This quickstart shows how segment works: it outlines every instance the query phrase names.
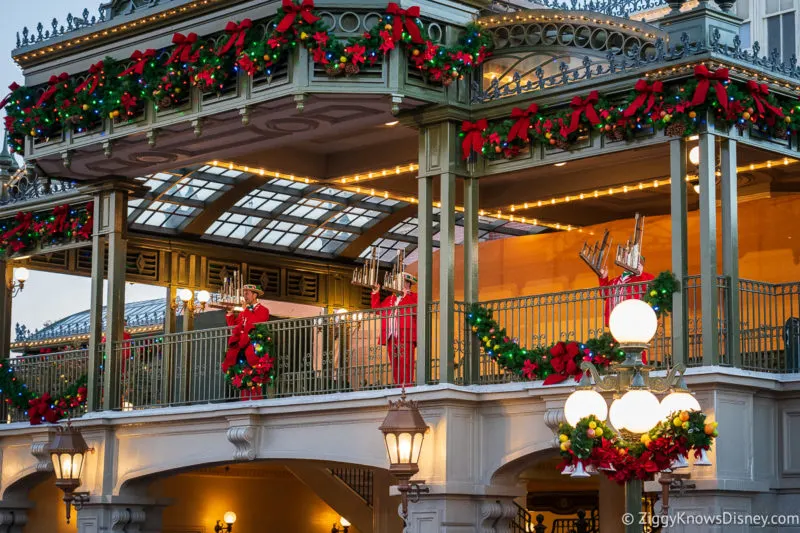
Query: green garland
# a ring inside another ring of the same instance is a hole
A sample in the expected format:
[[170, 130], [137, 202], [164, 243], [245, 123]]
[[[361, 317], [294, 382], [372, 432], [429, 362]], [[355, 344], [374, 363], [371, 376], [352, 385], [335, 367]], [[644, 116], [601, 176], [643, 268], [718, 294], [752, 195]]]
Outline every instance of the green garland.
[[[606, 367], [625, 358], [624, 352], [616, 346], [616, 342], [610, 334], [606, 332], [596, 338], [591, 338], [581, 342], [560, 342], [546, 347], [526, 348], [511, 339], [506, 330], [493, 317], [492, 311], [478, 304], [474, 304], [468, 309], [467, 318], [471, 331], [478, 339], [484, 352], [502, 368], [511, 373], [529, 380], [543, 379], [545, 384], [559, 383], [570, 377], [580, 376], [580, 363], [586, 360], [600, 367]], [[680, 284], [671, 272], [666, 271], [659, 274], [648, 286], [645, 301], [651, 305], [659, 316], [670, 313], [672, 309], [672, 294], [680, 289]]]
[[[67, 127], [78, 133], [102, 127], [103, 121], [127, 122], [141, 117], [147, 102], [152, 102], [158, 112], [188, 104], [191, 87], [199, 87], [203, 92], [220, 94], [232, 88], [239, 70], [253, 77], [262, 73], [269, 79], [288, 59], [297, 46], [305, 47], [316, 64], [322, 65], [330, 76], [356, 75], [362, 66], [375, 64], [396, 47], [403, 48], [411, 65], [419, 71], [430, 84], [446, 85], [472, 71], [488, 57], [492, 44], [491, 37], [476, 24], [467, 25], [463, 34], [453, 46], [445, 46], [432, 42], [416, 8], [402, 9], [392, 2], [376, 25], [362, 35], [344, 40], [335, 36], [315, 13], [313, 1], [305, 0], [299, 5], [286, 0], [273, 20], [229, 22], [219, 42], [209, 37], [175, 34], [172, 46], [159, 50], [135, 51], [131, 58], [121, 61], [109, 57], [92, 66], [89, 72], [81, 73], [82, 84], [68, 74], [53, 76], [40, 97], [35, 88], [11, 84], [11, 93], [1, 105], [6, 107], [5, 123], [12, 151], [23, 153], [26, 136], [45, 141], [60, 134]], [[267, 26], [267, 35], [256, 28], [260, 23]]]
[[680, 456], [686, 457], [692, 450], [698, 458], [704, 451], [709, 450], [715, 438], [719, 435], [716, 422], [708, 422], [704, 413], [697, 411], [683, 411], [672, 413], [637, 440], [628, 440], [603, 421], [591, 415], [582, 419], [573, 427], [567, 423], [562, 423], [559, 428], [560, 453], [563, 459], [561, 469], [581, 463], [585, 467], [590, 465], [604, 472], [610, 479], [622, 483], [635, 479], [647, 480], [655, 473], [670, 468], [672, 462]]
[[37, 246], [45, 244], [51, 245], [66, 242], [89, 240], [93, 230], [93, 202], [89, 202], [84, 206], [74, 208], [68, 205], [57, 206], [50, 212], [18, 212], [13, 219], [0, 221], [0, 255], [10, 255], [31, 250]]
[[[477, 153], [489, 160], [515, 158], [532, 143], [566, 150], [570, 149], [593, 130], [600, 132], [613, 142], [633, 139], [653, 131], [662, 131], [669, 136], [684, 137], [694, 135], [705, 128], [707, 114], [711, 115], [720, 128], [752, 129], [760, 135], [782, 140], [800, 130], [800, 105], [796, 100], [770, 93], [766, 85], [751, 81], [744, 82], [727, 80], [727, 69], [720, 69], [712, 74], [719, 75], [726, 81], [712, 81], [698, 93], [702, 79], [708, 72], [703, 66], [697, 65], [694, 77], [680, 83], [675, 82], [667, 84], [657, 80], [639, 80], [628, 94], [613, 101], [594, 90], [584, 98], [576, 97], [571, 108], [541, 110], [536, 103], [527, 103], [525, 107], [513, 109], [510, 117], [493, 121], [465, 122], [462, 130], [463, 156], [465, 160]], [[724, 88], [725, 94], [717, 95], [718, 87]], [[724, 107], [719, 100], [727, 102]]]
[[671, 314], [673, 307], [673, 294], [680, 291], [680, 283], [671, 271], [664, 271], [649, 283], [647, 292], [644, 296], [643, 300], [651, 306], [659, 317]]
[[28, 386], [17, 378], [14, 368], [6, 361], [0, 363], [0, 392], [6, 404], [15, 409], [23, 411], [33, 426], [44, 422], [55, 423], [71, 411], [81, 408], [85, 405], [87, 392], [88, 376], [84, 375], [74, 382], [59, 397], [52, 397], [49, 392], [41, 393], [30, 390]]

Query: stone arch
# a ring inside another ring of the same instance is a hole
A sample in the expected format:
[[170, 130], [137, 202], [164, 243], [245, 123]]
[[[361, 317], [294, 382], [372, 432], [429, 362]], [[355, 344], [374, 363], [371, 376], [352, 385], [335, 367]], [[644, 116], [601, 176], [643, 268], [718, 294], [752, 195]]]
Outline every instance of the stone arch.
[[492, 484], [505, 485], [512, 485], [517, 483], [521, 473], [541, 461], [551, 459], [558, 455], [558, 451], [549, 441], [544, 443], [540, 442], [511, 452], [502, 458], [499, 465], [492, 471], [491, 478]]

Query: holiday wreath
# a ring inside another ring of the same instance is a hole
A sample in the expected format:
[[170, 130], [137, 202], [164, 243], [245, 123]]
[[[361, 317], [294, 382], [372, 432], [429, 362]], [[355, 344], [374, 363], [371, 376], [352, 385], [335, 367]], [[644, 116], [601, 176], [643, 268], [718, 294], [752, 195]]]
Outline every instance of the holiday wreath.
[[230, 366], [225, 372], [226, 380], [236, 389], [241, 391], [260, 392], [265, 385], [269, 385], [274, 380], [274, 361], [270, 354], [274, 353], [274, 344], [271, 332], [265, 323], [254, 325], [249, 334], [251, 341], [244, 353], [240, 354], [235, 364]]

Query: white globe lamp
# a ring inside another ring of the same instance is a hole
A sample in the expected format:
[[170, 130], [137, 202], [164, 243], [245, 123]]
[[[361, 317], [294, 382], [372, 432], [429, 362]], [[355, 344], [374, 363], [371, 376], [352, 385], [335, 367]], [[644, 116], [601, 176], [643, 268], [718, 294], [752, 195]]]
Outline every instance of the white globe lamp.
[[662, 418], [662, 409], [656, 396], [651, 391], [640, 389], [635, 389], [627, 392], [620, 400], [616, 412], [612, 404], [612, 412], [619, 420], [610, 420], [616, 429], [624, 429], [637, 434], [643, 434], [652, 429]]
[[183, 302], [189, 302], [193, 297], [193, 292], [189, 289], [185, 288], [178, 291], [178, 295], [179, 299]]
[[658, 326], [658, 320], [655, 312], [650, 305], [640, 299], [628, 299], [616, 305], [610, 315], [609, 326], [612, 335], [620, 344], [637, 345], [647, 345], [655, 334]]
[[622, 403], [621, 398], [616, 398], [618, 399], [613, 400], [609, 409], [608, 419], [612, 426], [617, 430], [621, 430], [625, 426], [626, 422], [623, 416], [627, 413], [622, 409]]
[[700, 162], [700, 150], [699, 146], [694, 146], [689, 152], [689, 158], [690, 162], [695, 166], [698, 166]]
[[574, 427], [583, 418], [593, 415], [600, 421], [606, 421], [608, 414], [608, 407], [602, 395], [593, 390], [578, 389], [568, 397], [564, 407], [564, 413], [566, 421]]
[[673, 392], [661, 400], [662, 413], [663, 417], [679, 411], [700, 411], [701, 409], [699, 403], [691, 393], [684, 391], [680, 391], [676, 392]]

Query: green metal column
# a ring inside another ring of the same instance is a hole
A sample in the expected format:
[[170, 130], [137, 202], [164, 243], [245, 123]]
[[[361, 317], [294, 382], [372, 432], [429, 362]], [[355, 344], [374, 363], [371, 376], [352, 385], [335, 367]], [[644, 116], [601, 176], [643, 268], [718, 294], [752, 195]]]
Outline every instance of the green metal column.
[[125, 276], [127, 245], [126, 231], [127, 205], [127, 192], [118, 190], [110, 193], [110, 210], [108, 214], [113, 224], [113, 229], [108, 234], [108, 273], [106, 317], [106, 343], [105, 348], [107, 356], [105, 361], [103, 409], [108, 410], [121, 408], [121, 366], [120, 355], [113, 350], [123, 339], [124, 328], [125, 286]]
[[672, 268], [674, 275], [681, 281], [681, 290], [673, 295], [672, 332], [672, 354], [673, 364], [680, 363], [686, 364], [688, 357], [688, 319], [687, 292], [685, 286], [688, 273], [687, 198], [687, 189], [685, 180], [687, 167], [687, 144], [685, 139], [681, 138], [670, 141], [671, 209]]
[[642, 533], [643, 529], [641, 522], [642, 514], [642, 503], [643, 483], [639, 479], [628, 481], [625, 486], [625, 499], [626, 503], [625, 508], [626, 515], [623, 519], [625, 527], [625, 533]]
[[718, 290], [717, 285], [717, 243], [716, 186], [715, 173], [716, 163], [715, 144], [716, 136], [710, 133], [701, 133], [699, 142], [700, 154], [699, 166], [700, 240], [700, 258], [702, 330], [703, 365], [714, 365], [719, 363], [719, 333], [717, 307]]
[[420, 176], [418, 180], [418, 193], [419, 197], [418, 212], [418, 300], [417, 323], [417, 385], [424, 385], [429, 381], [431, 368], [429, 363], [432, 351], [431, 324], [430, 307], [432, 303], [432, 239], [433, 235], [432, 214], [432, 192], [433, 178], [429, 176]]
[[739, 311], [738, 230], [737, 165], [737, 142], [726, 138], [721, 141], [721, 178], [722, 182], [721, 191], [722, 240], [723, 260], [723, 274], [727, 279], [729, 285], [727, 294], [725, 315], [727, 332], [726, 355], [726, 361], [737, 367], [742, 366], [742, 358], [739, 333], [740, 322]]
[[[478, 262], [479, 246], [478, 230], [479, 216], [479, 182], [477, 178], [471, 177], [464, 177], [464, 239], [463, 243], [464, 253], [464, 300], [467, 307], [479, 301], [479, 266]], [[455, 326], [464, 329], [463, 335], [466, 366], [464, 374], [465, 384], [478, 384], [480, 376], [480, 348], [476, 338], [471, 332], [465, 317], [459, 316], [460, 322]]]
[[9, 263], [5, 261], [0, 261], [0, 268], [4, 274], [4, 282], [0, 288], [0, 358], [6, 358], [10, 357], [10, 346], [12, 335], [11, 327], [12, 319], [12, 289], [14, 281], [13, 272], [13, 263]]
[[455, 332], [454, 325], [454, 313], [455, 299], [454, 294], [455, 248], [455, 208], [456, 176], [454, 172], [441, 173], [440, 180], [441, 203], [440, 218], [440, 227], [439, 270], [440, 280], [439, 285], [440, 301], [439, 353], [440, 383], [452, 383], [454, 379], [454, 356], [453, 341]]
[[107, 242], [106, 236], [100, 233], [102, 201], [98, 194], [94, 202], [92, 249], [92, 276], [90, 300], [90, 333], [88, 349], [88, 374], [87, 410], [92, 411], [101, 409], [100, 401], [101, 395], [100, 381], [102, 376], [101, 369], [104, 365], [103, 352], [101, 345], [103, 334], [103, 294], [105, 270], [105, 254]]

